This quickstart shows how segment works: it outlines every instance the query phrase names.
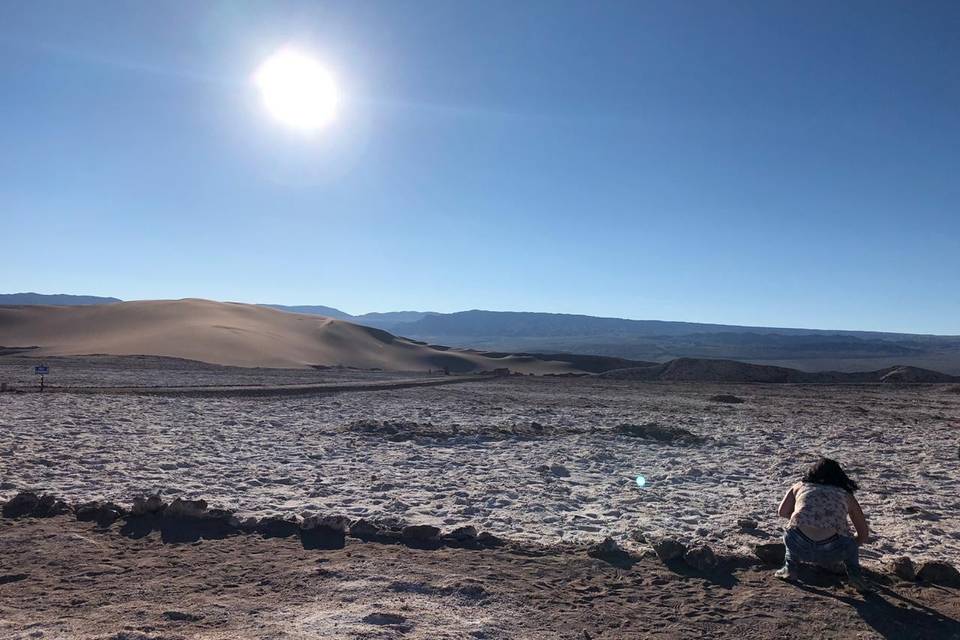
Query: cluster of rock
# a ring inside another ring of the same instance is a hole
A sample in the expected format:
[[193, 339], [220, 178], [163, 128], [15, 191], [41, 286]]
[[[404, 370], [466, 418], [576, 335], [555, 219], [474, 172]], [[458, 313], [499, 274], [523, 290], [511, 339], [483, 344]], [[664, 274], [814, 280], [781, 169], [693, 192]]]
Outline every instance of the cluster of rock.
[[108, 527], [121, 518], [129, 522], [146, 520], [173, 523], [183, 526], [195, 525], [204, 532], [225, 535], [240, 533], [258, 533], [267, 537], [281, 537], [300, 536], [305, 539], [323, 537], [329, 540], [348, 536], [368, 541], [399, 543], [411, 546], [433, 547], [446, 546], [477, 547], [494, 547], [503, 545], [504, 541], [489, 532], [480, 532], [472, 525], [461, 526], [446, 532], [432, 525], [409, 524], [394, 518], [353, 520], [343, 515], [272, 516], [241, 519], [229, 510], [210, 508], [205, 500], [176, 498], [168, 503], [158, 495], [136, 497], [129, 508], [105, 501], [95, 501], [71, 505], [51, 495], [21, 492], [1, 506], [2, 516], [9, 518], [35, 517], [40, 518], [72, 514], [79, 520], [94, 522], [103, 527]]
[[[937, 560], [925, 561], [917, 565], [908, 557], [902, 556], [887, 560], [883, 565], [887, 572], [903, 580], [911, 582], [917, 581], [944, 586], [960, 587], [960, 571], [949, 562]], [[785, 556], [785, 547], [783, 543], [768, 543], [754, 545], [754, 554], [765, 564], [781, 566], [784, 562]]]
[[504, 424], [450, 424], [436, 425], [430, 422], [421, 422], [401, 420], [386, 420], [364, 419], [351, 422], [344, 428], [350, 432], [379, 437], [392, 442], [403, 442], [422, 439], [445, 441], [460, 439], [493, 440], [518, 439], [533, 439], [571, 433], [578, 433], [585, 430], [572, 427], [556, 427], [535, 422]]
[[655, 422], [641, 424], [634, 424], [626, 423], [618, 425], [614, 430], [618, 435], [672, 444], [689, 445], [704, 444], [708, 439], [680, 427], [662, 426]]
[[681, 541], [670, 537], [665, 537], [648, 541], [659, 559], [666, 564], [682, 561], [692, 568], [702, 572], [710, 572], [718, 567], [720, 560], [709, 545], [699, 544], [688, 546]]
[[[884, 567], [887, 572], [903, 580], [952, 587], [960, 587], [960, 571], [949, 562], [937, 560], [925, 561], [917, 565], [909, 557], [899, 557], [887, 561]], [[670, 537], [655, 539], [644, 538], [651, 546], [659, 559], [666, 564], [681, 562], [698, 571], [709, 572], [717, 568], [721, 560], [708, 545], [700, 544], [688, 546], [681, 541]], [[782, 566], [785, 559], [785, 547], [783, 543], [765, 543], [753, 545], [754, 554], [762, 563], [773, 566]]]

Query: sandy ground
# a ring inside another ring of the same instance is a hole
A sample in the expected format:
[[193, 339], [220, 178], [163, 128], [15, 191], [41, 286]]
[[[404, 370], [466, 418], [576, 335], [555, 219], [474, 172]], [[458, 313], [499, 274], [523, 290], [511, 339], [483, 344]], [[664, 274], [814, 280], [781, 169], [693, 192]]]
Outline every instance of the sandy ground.
[[[960, 395], [945, 387], [648, 384], [578, 379], [519, 378], [435, 388], [284, 398], [200, 398], [0, 394], [0, 498], [24, 489], [46, 490], [75, 501], [105, 497], [126, 503], [138, 493], [162, 491], [165, 496], [203, 497], [212, 504], [252, 515], [342, 513], [352, 517], [388, 515], [437, 526], [468, 524], [516, 540], [537, 543], [592, 542], [610, 534], [629, 548], [643, 548], [636, 535], [666, 534], [707, 542], [722, 551], [748, 552], [753, 543], [778, 537], [782, 528], [774, 513], [781, 495], [816, 454], [838, 457], [864, 486], [859, 496], [877, 537], [861, 551], [868, 564], [893, 555], [960, 562]], [[614, 428], [623, 423], [685, 429], [703, 438], [661, 442], [618, 434]], [[708, 399], [719, 392], [744, 398], [743, 404], [722, 404]], [[737, 519], [757, 519], [757, 531], [741, 531]], [[639, 473], [648, 480], [643, 490], [634, 481]]]
[[482, 551], [459, 549], [422, 550], [348, 539], [344, 548], [324, 550], [304, 548], [297, 538], [267, 538], [251, 535], [164, 544], [156, 532], [145, 535], [124, 534], [118, 524], [106, 531], [64, 516], [51, 519], [0, 520], [0, 636], [13, 640], [41, 638], [118, 640], [377, 639], [505, 639], [757, 638], [831, 638], [960, 639], [960, 599], [955, 589], [924, 587], [877, 578], [879, 589], [874, 595], [859, 595], [828, 574], [806, 572], [802, 586], [782, 583], [773, 578], [769, 569], [730, 564], [705, 577], [667, 568], [651, 556], [614, 563], [574, 550], [511, 545]]

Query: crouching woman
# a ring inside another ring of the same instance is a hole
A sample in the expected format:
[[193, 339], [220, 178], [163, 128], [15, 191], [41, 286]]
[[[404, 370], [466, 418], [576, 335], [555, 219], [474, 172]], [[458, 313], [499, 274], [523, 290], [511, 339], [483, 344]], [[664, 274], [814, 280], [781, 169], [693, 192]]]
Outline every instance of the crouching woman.
[[[843, 470], [837, 461], [822, 457], [807, 470], [802, 480], [790, 487], [779, 507], [779, 516], [790, 519], [783, 537], [786, 549], [785, 566], [775, 573], [778, 578], [792, 580], [797, 578], [798, 563], [802, 562], [825, 566], [841, 563], [845, 566], [850, 582], [857, 589], [870, 590], [862, 576], [859, 560], [859, 546], [869, 541], [869, 530], [865, 517], [854, 493], [859, 487]], [[856, 531], [856, 537], [851, 536], [848, 524], [848, 516]]]

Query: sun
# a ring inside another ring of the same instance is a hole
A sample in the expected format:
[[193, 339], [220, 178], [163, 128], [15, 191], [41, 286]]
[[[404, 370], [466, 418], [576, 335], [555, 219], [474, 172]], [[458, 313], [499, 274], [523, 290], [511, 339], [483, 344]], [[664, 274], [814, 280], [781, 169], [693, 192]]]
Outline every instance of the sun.
[[339, 100], [337, 88], [333, 78], [315, 59], [292, 48], [284, 48], [270, 56], [258, 67], [253, 76], [254, 85], [258, 88], [264, 105], [271, 116], [288, 127], [307, 132], [313, 132], [326, 126], [335, 118]]

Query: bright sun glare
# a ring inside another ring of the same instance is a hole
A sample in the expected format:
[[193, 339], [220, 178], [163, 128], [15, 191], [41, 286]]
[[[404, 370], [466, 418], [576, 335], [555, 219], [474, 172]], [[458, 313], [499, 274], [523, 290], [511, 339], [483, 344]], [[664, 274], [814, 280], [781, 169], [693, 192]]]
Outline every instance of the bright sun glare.
[[264, 104], [269, 113], [284, 125], [310, 133], [323, 127], [332, 121], [336, 114], [338, 99], [338, 94], [333, 78], [315, 59], [289, 48], [285, 48], [272, 55], [261, 64], [252, 78], [260, 93]]

